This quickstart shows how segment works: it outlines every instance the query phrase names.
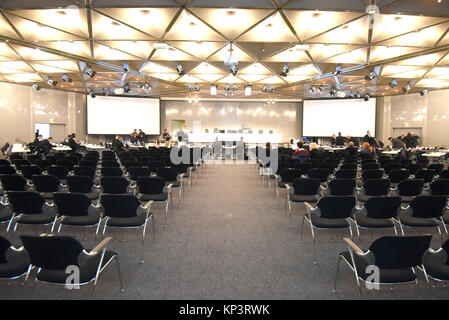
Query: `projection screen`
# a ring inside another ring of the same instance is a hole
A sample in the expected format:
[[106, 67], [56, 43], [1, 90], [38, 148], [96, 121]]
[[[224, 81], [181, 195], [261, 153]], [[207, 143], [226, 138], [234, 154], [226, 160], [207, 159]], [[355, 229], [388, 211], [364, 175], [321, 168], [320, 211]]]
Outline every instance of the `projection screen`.
[[133, 129], [142, 129], [148, 135], [160, 135], [160, 99], [142, 98], [99, 96], [92, 98], [88, 95], [87, 100], [87, 134], [130, 134]]
[[326, 100], [305, 100], [303, 103], [303, 136], [308, 137], [329, 137], [340, 132], [345, 136], [350, 135], [356, 137], [363, 137], [368, 129], [374, 137], [375, 135], [376, 98], [371, 98], [368, 102], [361, 99], [344, 99], [336, 100], [332, 99]]

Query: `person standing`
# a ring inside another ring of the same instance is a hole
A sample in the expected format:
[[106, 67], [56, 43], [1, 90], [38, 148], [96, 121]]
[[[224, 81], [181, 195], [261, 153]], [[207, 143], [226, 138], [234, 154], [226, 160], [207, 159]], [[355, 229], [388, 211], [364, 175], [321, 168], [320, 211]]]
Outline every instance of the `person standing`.
[[341, 135], [341, 132], [339, 132], [337, 137], [336, 138], [336, 145], [339, 146], [344, 146], [345, 142], [345, 138]]
[[142, 131], [142, 129], [139, 129], [138, 134], [137, 133], [138, 140], [140, 144], [140, 145], [145, 146], [146, 139], [146, 135], [145, 132]]
[[79, 143], [76, 142], [76, 137], [75, 133], [72, 133], [69, 138], [67, 144], [72, 150], [72, 152], [76, 152], [77, 151], [79, 147]]
[[336, 136], [334, 133], [331, 138], [331, 146], [337, 145], [336, 144]]

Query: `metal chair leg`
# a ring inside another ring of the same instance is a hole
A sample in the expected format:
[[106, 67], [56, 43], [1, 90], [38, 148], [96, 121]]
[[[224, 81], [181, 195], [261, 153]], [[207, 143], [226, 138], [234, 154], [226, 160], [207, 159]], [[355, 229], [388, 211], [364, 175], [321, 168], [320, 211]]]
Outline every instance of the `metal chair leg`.
[[337, 286], [337, 283], [339, 272], [340, 263], [342, 258], [340, 254], [338, 259], [336, 271], [334, 285], [333, 292], [336, 293], [337, 289], [336, 290]]
[[120, 291], [122, 292], [126, 291], [124, 289], [122, 277], [120, 267], [118, 256], [116, 254], [115, 258], [117, 269], [118, 274], [120, 283], [120, 287], [121, 287]]

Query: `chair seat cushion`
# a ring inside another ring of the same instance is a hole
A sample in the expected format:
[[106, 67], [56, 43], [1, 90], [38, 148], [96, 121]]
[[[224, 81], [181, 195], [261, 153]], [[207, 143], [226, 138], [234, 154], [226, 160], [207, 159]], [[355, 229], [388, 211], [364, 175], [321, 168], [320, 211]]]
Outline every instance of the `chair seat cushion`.
[[405, 203], [409, 203], [416, 197], [414, 196], [401, 196], [401, 202]]
[[399, 218], [402, 224], [406, 226], [413, 227], [436, 227], [439, 225], [435, 218], [420, 218], [414, 217], [403, 212], [399, 215]]
[[[416, 277], [411, 268], [407, 269], [383, 269], [379, 268], [379, 282], [385, 284], [393, 284], [398, 283], [415, 281]], [[370, 274], [365, 272], [368, 265], [368, 263], [363, 259], [354, 254], [354, 258], [358, 276], [365, 281]], [[352, 265], [352, 262], [349, 251], [346, 251], [339, 254], [341, 255], [348, 263]]]
[[140, 194], [138, 195], [138, 199], [142, 201], [148, 201], [152, 200], [157, 201], [166, 201], [168, 198], [168, 193], [162, 193], [160, 194]]
[[438, 257], [432, 254], [427, 254], [423, 259], [423, 264], [425, 268], [428, 275], [436, 279], [443, 280], [449, 280], [449, 265], [444, 264]]
[[323, 218], [317, 215], [311, 213], [311, 217], [313, 225], [318, 228], [349, 228], [349, 222], [345, 219], [333, 219]]
[[362, 227], [369, 228], [393, 228], [394, 226], [392, 219], [385, 219], [371, 218], [366, 216], [360, 212], [357, 211], [355, 214], [355, 217], [358, 225]]
[[52, 200], [53, 198], [53, 192], [47, 192], [43, 193], [40, 193], [40, 194], [44, 199], [48, 200]]
[[145, 221], [145, 215], [142, 214], [134, 217], [110, 218], [107, 222], [107, 226], [116, 227], [138, 227], [143, 225]]
[[84, 216], [65, 216], [61, 222], [61, 224], [65, 225], [78, 226], [91, 226], [95, 225], [99, 222], [100, 216], [100, 212], [96, 211], [92, 213]]
[[3, 207], [2, 205], [0, 212], [0, 222], [9, 221], [12, 216], [13, 213], [10, 207]]
[[53, 221], [55, 217], [55, 213], [53, 212], [47, 212], [49, 213], [29, 214], [24, 214], [19, 218], [17, 219], [17, 223], [22, 224], [45, 224], [53, 222]]
[[293, 202], [317, 202], [318, 200], [318, 196], [316, 195], [304, 195], [290, 194], [290, 200]]
[[22, 254], [18, 255], [12, 260], [5, 263], [0, 264], [0, 278], [11, 278], [19, 276], [25, 273], [27, 270], [30, 262], [27, 254]]
[[364, 202], [371, 198], [373, 196], [371, 196], [364, 194], [357, 194], [357, 200], [361, 202]]
[[[68, 274], [64, 270], [42, 269], [40, 273], [36, 276], [39, 281], [49, 282], [50, 283], [65, 284], [67, 279]], [[85, 266], [80, 267], [80, 284], [86, 283], [94, 279], [96, 274], [97, 268], [102, 254], [98, 254], [95, 258], [90, 260]], [[112, 251], [106, 251], [103, 259], [102, 266], [103, 267], [117, 254]]]
[[100, 193], [98, 189], [97, 189], [93, 191], [88, 193], [85, 193], [83, 194], [87, 196], [89, 200], [95, 200], [99, 199]]

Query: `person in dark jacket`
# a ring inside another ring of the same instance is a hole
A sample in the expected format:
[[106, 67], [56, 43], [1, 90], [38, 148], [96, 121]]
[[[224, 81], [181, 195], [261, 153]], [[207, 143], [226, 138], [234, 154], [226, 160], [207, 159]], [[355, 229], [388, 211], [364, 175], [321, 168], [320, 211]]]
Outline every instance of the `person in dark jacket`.
[[53, 142], [53, 138], [52, 137], [48, 137], [48, 138], [41, 141], [39, 145], [39, 147], [40, 151], [46, 154], [49, 153], [54, 146]]
[[354, 146], [354, 142], [352, 141], [350, 141], [347, 148], [344, 151], [347, 156], [357, 156], [358, 152], [358, 148]]
[[345, 138], [341, 135], [341, 132], [339, 132], [337, 137], [336, 138], [336, 143], [334, 143], [338, 146], [344, 146], [345, 142]]
[[391, 143], [392, 148], [395, 149], [402, 149], [403, 147], [403, 142], [400, 140], [396, 138], [389, 137], [388, 139]]
[[79, 149], [79, 144], [77, 143], [75, 139], [76, 137], [75, 133], [73, 133], [69, 136], [71, 137], [68, 139], [67, 145], [71, 148], [73, 152], [77, 151], [78, 147]]
[[138, 142], [139, 140], [140, 145], [144, 146], [146, 142], [146, 136], [145, 132], [143, 132], [141, 128], [140, 130], [139, 128], [137, 136], [138, 138]]

